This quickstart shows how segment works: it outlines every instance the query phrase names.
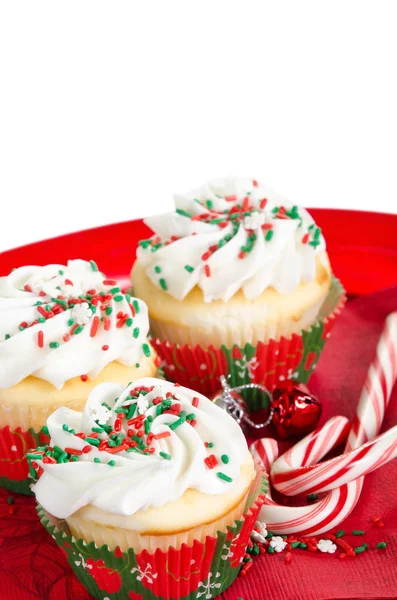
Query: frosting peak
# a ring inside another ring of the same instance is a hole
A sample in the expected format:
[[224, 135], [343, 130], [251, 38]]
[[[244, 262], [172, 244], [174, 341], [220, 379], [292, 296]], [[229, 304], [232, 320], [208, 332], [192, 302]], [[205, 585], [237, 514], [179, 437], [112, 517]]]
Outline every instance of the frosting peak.
[[272, 287], [282, 294], [290, 293], [302, 282], [313, 281], [316, 271], [316, 253], [325, 250], [325, 242], [320, 230], [306, 210], [293, 204], [272, 190], [254, 180], [231, 178], [213, 180], [201, 187], [183, 195], [175, 195], [175, 212], [150, 217], [144, 221], [155, 233], [152, 238], [140, 242], [138, 258], [152, 282], [177, 299], [183, 299], [196, 285], [202, 290], [205, 301], [221, 300], [228, 301], [240, 288], [248, 299], [256, 299], [267, 287]]
[[109, 362], [116, 361], [128, 366], [136, 364], [144, 354], [150, 354], [150, 349], [146, 342], [149, 327], [147, 308], [143, 302], [122, 293], [115, 280], [110, 280], [100, 273], [95, 261], [70, 260], [67, 265], [27, 266], [15, 269], [8, 276], [0, 277], [0, 388], [11, 388], [29, 375], [47, 380], [59, 389], [71, 378], [82, 375], [93, 379]]
[[211, 495], [227, 493], [239, 484], [241, 466], [249, 456], [247, 445], [241, 429], [229, 415], [201, 394], [175, 384], [153, 378], [142, 378], [125, 388], [113, 383], [100, 384], [92, 392], [82, 413], [61, 407], [48, 418], [47, 425], [51, 439], [50, 445], [32, 451], [27, 455], [39, 478], [33, 489], [39, 503], [55, 517], [66, 518], [85, 506], [90, 505], [110, 513], [121, 515], [132, 515], [149, 507], [159, 507], [178, 498], [189, 488]]

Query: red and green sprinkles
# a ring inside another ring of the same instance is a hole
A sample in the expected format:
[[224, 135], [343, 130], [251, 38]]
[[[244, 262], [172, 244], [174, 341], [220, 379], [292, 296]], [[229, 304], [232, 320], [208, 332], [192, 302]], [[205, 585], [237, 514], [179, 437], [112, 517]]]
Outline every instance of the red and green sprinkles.
[[[179, 216], [208, 225], [213, 225], [221, 229], [229, 226], [232, 230], [215, 244], [211, 246], [202, 254], [201, 258], [204, 264], [200, 266], [200, 272], [209, 279], [214, 274], [208, 261], [216, 251], [220, 249], [236, 235], [241, 225], [243, 225], [248, 235], [246, 244], [239, 249], [238, 258], [244, 260], [254, 249], [258, 234], [250, 228], [249, 221], [245, 222], [245, 218], [263, 212], [268, 204], [268, 198], [259, 199], [257, 203], [253, 203], [250, 196], [252, 190], [247, 192], [243, 200], [237, 201], [237, 195], [221, 196], [216, 197], [234, 204], [224, 210], [214, 209], [214, 202], [209, 199], [204, 200], [194, 199], [204, 212], [198, 214], [179, 208], [175, 210]], [[303, 222], [299, 207], [295, 205], [290, 208], [281, 205], [273, 208], [271, 214], [272, 220], [298, 220], [298, 228], [302, 228]], [[149, 252], [154, 252], [181, 239], [179, 236], [173, 235], [168, 238], [162, 238], [159, 234], [139, 242], [140, 247]], [[315, 249], [321, 244], [321, 229], [313, 224], [298, 238], [303, 245], [308, 245]], [[274, 237], [273, 222], [264, 222], [261, 226], [263, 237], [266, 243], [270, 243]], [[161, 276], [157, 281], [159, 287], [165, 292], [169, 289], [165, 278]], [[194, 266], [187, 264], [182, 268], [191, 274], [196, 270]], [[154, 272], [160, 275], [163, 269], [158, 265], [154, 265]], [[259, 187], [255, 179], [252, 183], [253, 188]], [[192, 235], [196, 235], [195, 231]]]
[[[94, 463], [114, 467], [118, 466], [117, 455], [123, 453], [137, 453], [143, 455], [154, 455], [164, 461], [172, 461], [172, 454], [164, 450], [164, 447], [152, 443], [167, 439], [180, 427], [185, 424], [194, 427], [196, 423], [196, 414], [182, 409], [182, 404], [177, 395], [172, 391], [157, 396], [153, 392], [156, 386], [134, 386], [130, 383], [121, 403], [117, 405], [119, 398], [115, 398], [113, 408], [103, 401], [100, 405], [111, 413], [106, 424], [95, 418], [95, 413], [93, 413], [95, 424], [89, 432], [77, 431], [66, 423], [62, 424], [62, 429], [70, 438], [64, 449], [50, 443], [33, 450], [27, 454], [31, 476], [36, 479], [44, 472], [41, 464], [62, 464], [84, 460], [84, 456], [94, 451], [107, 453], [93, 458]], [[205, 468], [214, 471], [214, 476], [226, 483], [230, 483], [234, 480], [219, 467], [229, 464], [229, 456], [223, 453], [216, 455], [212, 450], [214, 443], [206, 441], [204, 445], [209, 454], [204, 460]], [[174, 420], [167, 419], [159, 424], [164, 430], [157, 432], [152, 431], [154, 416], [146, 412], [154, 408], [155, 416], [170, 415]], [[78, 438], [84, 442], [80, 448], [73, 448], [73, 438]], [[197, 407], [199, 403], [198, 397], [192, 397], [192, 407]], [[48, 435], [48, 427], [42, 429]], [[142, 400], [147, 396], [145, 400], [142, 406]], [[145, 411], [140, 414], [140, 409]], [[175, 384], [175, 388], [181, 387]], [[109, 460], [109, 454], [113, 456]]]
[[[101, 330], [108, 331], [114, 326], [118, 329], [125, 327], [132, 330], [132, 338], [137, 339], [141, 333], [139, 327], [134, 327], [134, 318], [140, 311], [140, 305], [137, 299], [132, 300], [130, 294], [123, 294], [121, 288], [117, 286], [117, 281], [112, 279], [103, 279], [102, 284], [110, 288], [108, 291], [99, 291], [94, 288], [78, 296], [66, 298], [60, 293], [57, 297], [51, 297], [51, 301], [43, 302], [39, 300], [33, 305], [37, 312], [36, 317], [32, 322], [23, 321], [18, 326], [18, 331], [24, 331], [36, 325], [45, 323], [54, 317], [72, 310], [75, 306], [85, 303], [88, 308], [87, 313], [92, 315], [86, 324], [81, 324], [72, 316], [66, 319], [67, 332], [57, 339], [46, 339], [45, 331], [39, 329], [35, 337], [35, 342], [40, 350], [47, 348], [54, 350], [59, 348], [73, 337], [83, 333], [88, 326], [90, 338], [95, 338]], [[116, 319], [110, 318], [114, 314], [112, 303], [120, 303], [126, 300], [126, 310], [118, 310]], [[147, 357], [151, 356], [150, 346], [145, 342], [142, 346], [142, 353]], [[98, 267], [92, 259], [89, 263], [93, 272], [98, 272]], [[27, 292], [32, 293], [32, 288], [26, 283], [22, 289]], [[109, 351], [109, 345], [105, 344], [101, 346], [102, 351]], [[63, 284], [73, 286], [73, 282], [66, 278]], [[11, 338], [11, 334], [5, 334], [5, 341]], [[38, 293], [42, 297], [47, 295], [43, 290]], [[63, 275], [63, 271], [59, 269], [58, 274]], [[87, 375], [83, 375], [81, 379], [86, 380]]]

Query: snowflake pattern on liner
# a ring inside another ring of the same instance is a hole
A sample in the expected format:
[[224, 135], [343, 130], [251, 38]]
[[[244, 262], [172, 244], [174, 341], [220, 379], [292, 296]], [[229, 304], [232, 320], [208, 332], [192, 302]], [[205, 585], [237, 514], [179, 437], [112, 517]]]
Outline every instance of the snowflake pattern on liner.
[[153, 574], [152, 569], [150, 564], [147, 564], [144, 570], [140, 568], [135, 568], [131, 569], [131, 573], [133, 574], [137, 572], [140, 574], [136, 577], [137, 581], [143, 581], [146, 579], [149, 584], [155, 583], [154, 582], [154, 580], [158, 578], [158, 573], [154, 573]]
[[[210, 572], [207, 580], [205, 583], [201, 582], [199, 584], [198, 589], [203, 588], [203, 590], [197, 592], [197, 598], [204, 596], [206, 600], [213, 598], [213, 593], [210, 591], [213, 589], [218, 589], [222, 586], [220, 582], [215, 582], [211, 581], [212, 573]], [[220, 572], [216, 572], [215, 579], [220, 578]]]

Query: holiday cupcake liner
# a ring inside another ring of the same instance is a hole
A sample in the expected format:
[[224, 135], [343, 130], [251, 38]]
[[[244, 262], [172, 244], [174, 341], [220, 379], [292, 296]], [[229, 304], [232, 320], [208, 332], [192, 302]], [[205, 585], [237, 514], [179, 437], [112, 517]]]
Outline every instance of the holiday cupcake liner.
[[29, 476], [29, 468], [28, 463], [25, 457], [29, 449], [36, 448], [41, 445], [49, 443], [49, 438], [43, 429], [38, 433], [31, 428], [24, 432], [20, 427], [12, 428], [5, 426], [0, 429], [0, 486], [10, 491], [27, 495], [31, 495], [30, 487], [32, 480]]
[[93, 597], [102, 600], [187, 600], [210, 599], [222, 593], [236, 578], [248, 544], [250, 536], [267, 491], [267, 481], [260, 467], [256, 464], [257, 474], [249, 492], [243, 515], [224, 531], [218, 531], [215, 536], [206, 538], [205, 542], [194, 541], [191, 545], [184, 544], [178, 549], [170, 547], [165, 551], [158, 549], [153, 552], [144, 551], [136, 552], [131, 547], [124, 553], [118, 548], [111, 550], [105, 545], [99, 547], [93, 542], [88, 543], [72, 536], [65, 521], [56, 519], [48, 514], [40, 505], [37, 510], [42, 523], [65, 555], [77, 577]]
[[[196, 390], [207, 396], [211, 396], [220, 389], [219, 379], [221, 375], [228, 376], [230, 385], [235, 387], [249, 383], [262, 384], [270, 390], [274, 389], [284, 380], [293, 379], [306, 384], [318, 362], [326, 341], [329, 337], [336, 318], [340, 313], [346, 301], [345, 291], [339, 280], [333, 278], [330, 290], [321, 307], [315, 323], [297, 334], [263, 343], [227, 346], [216, 347], [212, 345], [207, 347], [172, 344], [164, 339], [152, 338], [151, 343], [162, 360], [162, 367], [167, 379]], [[250, 410], [265, 408], [268, 400], [256, 391], [250, 391], [249, 395], [242, 392]]]

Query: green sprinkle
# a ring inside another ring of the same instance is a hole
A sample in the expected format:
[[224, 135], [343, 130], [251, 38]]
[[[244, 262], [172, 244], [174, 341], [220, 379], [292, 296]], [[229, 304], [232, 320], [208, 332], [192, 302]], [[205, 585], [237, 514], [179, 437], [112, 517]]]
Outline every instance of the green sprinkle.
[[160, 416], [161, 415], [163, 411], [163, 406], [162, 408], [161, 404], [158, 404], [156, 407], [156, 416]]
[[174, 423], [168, 424], [168, 425], [171, 430], [175, 430], [176, 429], [183, 424], [186, 420], [186, 418], [180, 418], [173, 422]]
[[183, 210], [184, 209], [177, 208], [176, 211], [176, 213], [182, 216], [184, 216], [190, 218], [191, 218], [192, 215], [189, 213]]
[[125, 293], [125, 297], [128, 304], [130, 303], [131, 297], [129, 293]]
[[146, 343], [142, 345], [142, 347], [143, 351], [146, 357], [150, 357], [151, 353], [149, 345]]
[[205, 203], [209, 210], [210, 208], [210, 211], [213, 207], [213, 202], [210, 200], [206, 200], [206, 202]]
[[341, 538], [345, 533], [346, 532], [342, 529], [340, 530], [338, 530], [335, 535], [336, 538]]
[[137, 315], [140, 311], [140, 306], [138, 300], [135, 299], [133, 302], [133, 305], [136, 313]]
[[150, 422], [146, 419], [145, 418], [144, 425], [144, 430], [146, 435], [148, 435], [150, 431]]
[[81, 325], [79, 326], [75, 329], [73, 333], [75, 334], [73, 335], [76, 335], [83, 331], [84, 330], [84, 326]]
[[135, 368], [139, 369], [140, 367], [140, 363], [136, 363], [135, 366]]
[[59, 342], [51, 342], [49, 345], [50, 348], [58, 348], [60, 346]]
[[26, 453], [26, 457], [31, 460], [35, 460], [40, 459], [42, 458], [41, 454], [28, 453], [27, 455]]
[[167, 460], [171, 460], [171, 455], [167, 453], [163, 452], [159, 452], [159, 454], [163, 459]]
[[224, 464], [228, 464], [229, 463], [229, 459], [228, 455], [224, 454], [221, 457], [221, 459]]
[[45, 307], [45, 309], [47, 312], [51, 312], [51, 306], [47, 304]]
[[47, 321], [46, 320], [44, 317], [39, 317], [38, 320], [39, 323], [43, 323]]
[[118, 302], [122, 301], [124, 297], [122, 296], [124, 295], [118, 295], [114, 296], [114, 301]]
[[213, 448], [214, 444], [211, 442], [210, 441], [207, 445], [208, 448]]
[[193, 413], [191, 413], [186, 416], [186, 420], [190, 421], [195, 419], [195, 416], [197, 416]]
[[95, 438], [87, 437], [86, 436], [85, 441], [88, 443], [94, 446], [99, 446], [101, 441]]
[[72, 318], [71, 318], [67, 321], [67, 325], [70, 326], [72, 326], [75, 322], [76, 321]]
[[189, 265], [185, 265], [184, 267], [186, 271], [189, 271], [187, 272], [192, 273], [194, 271], [194, 267], [193, 267]]
[[114, 460], [110, 460], [107, 464], [112, 467], [116, 465], [116, 461]]
[[42, 429], [42, 433], [44, 433], [46, 435], [50, 434], [49, 433], [48, 427], [47, 426], [43, 426]]
[[161, 273], [161, 269], [160, 266], [156, 265], [154, 269], [156, 273], [159, 273], [157, 274]]
[[110, 406], [105, 402], [102, 402], [102, 404], [100, 404], [106, 408], [111, 411], [112, 410]]
[[131, 419], [136, 411], [137, 405], [135, 402], [133, 405], [132, 403], [129, 407], [127, 415], [127, 420]]
[[276, 551], [275, 550], [270, 544], [267, 548], [267, 552], [271, 554], [272, 554]]
[[112, 313], [113, 309], [111, 306], [108, 306], [105, 311], [106, 315], [110, 315]]
[[363, 530], [352, 530], [352, 535], [357, 536], [364, 535], [365, 533], [365, 531]]
[[63, 300], [56, 298], [52, 298], [52, 300], [53, 302], [62, 306], [65, 307], [67, 306], [67, 302], [64, 300]]
[[376, 546], [377, 549], [385, 549], [387, 547], [387, 543], [383, 541], [381, 542], [379, 542]]
[[159, 283], [162, 289], [165, 291], [167, 290], [167, 286], [166, 282], [164, 278], [160, 278], [159, 281]]
[[168, 399], [165, 399], [160, 403], [164, 406], [168, 408], [169, 407], [172, 405], [172, 401]]
[[64, 271], [63, 270], [59, 270], [58, 273], [60, 275], [64, 275]]
[[63, 424], [62, 427], [63, 430], [68, 432], [69, 430], [69, 428], [67, 424]]
[[102, 427], [92, 427], [92, 432], [100, 433], [104, 433], [102, 432], [104, 431]]
[[117, 445], [115, 441], [111, 439], [109, 439], [108, 442], [109, 447], [116, 447]]
[[140, 330], [137, 326], [136, 328], [134, 328], [133, 332], [133, 336], [135, 339], [138, 338]]
[[143, 240], [139, 241], [138, 245], [145, 249], [149, 247], [148, 246], [152, 243], [151, 242], [150, 240]]
[[318, 494], [316, 493], [311, 493], [313, 494], [309, 494], [307, 498], [308, 501], [314, 501], [318, 499]]
[[300, 546], [300, 542], [298, 541], [293, 542], [291, 544], [291, 548], [296, 548]]
[[24, 326], [20, 325], [19, 328], [20, 331], [22, 331], [26, 328]]
[[[5, 334], [5, 340], [11, 339], [9, 338], [11, 337], [10, 334]], [[46, 320], [44, 319], [43, 319], [44, 321]]]
[[357, 554], [363, 553], [366, 549], [366, 546], [364, 545], [360, 546], [359, 546], [354, 549], [354, 552]]
[[127, 327], [131, 327], [133, 323], [133, 319], [132, 318], [128, 318], [126, 321], [126, 323], [125, 323]]
[[91, 260], [89, 261], [91, 266], [91, 267], [94, 272], [98, 272], [99, 270], [97, 264], [96, 265], [95, 261]]
[[229, 483], [233, 481], [233, 479], [225, 474], [221, 472], [217, 472], [217, 474], [218, 478], [219, 478], [226, 482], [230, 482]]
[[67, 460], [68, 456], [66, 452], [63, 452], [59, 457], [58, 461], [59, 463], [63, 463], [67, 462]]
[[272, 229], [268, 231], [265, 237], [266, 242], [267, 241], [271, 241], [272, 238], [274, 234], [274, 232]]
[[305, 549], [307, 548], [307, 544], [303, 543], [300, 543], [299, 546], [301, 549]]
[[116, 294], [122, 291], [121, 290], [119, 287], [115, 287], [111, 289], [110, 288], [109, 293], [114, 294]]
[[10, 505], [14, 503], [14, 497], [12, 496], [10, 496], [7, 498], [7, 502], [9, 506]]
[[94, 459], [95, 464], [96, 463], [100, 463], [101, 462], [99, 458], [97, 457], [95, 458]]

